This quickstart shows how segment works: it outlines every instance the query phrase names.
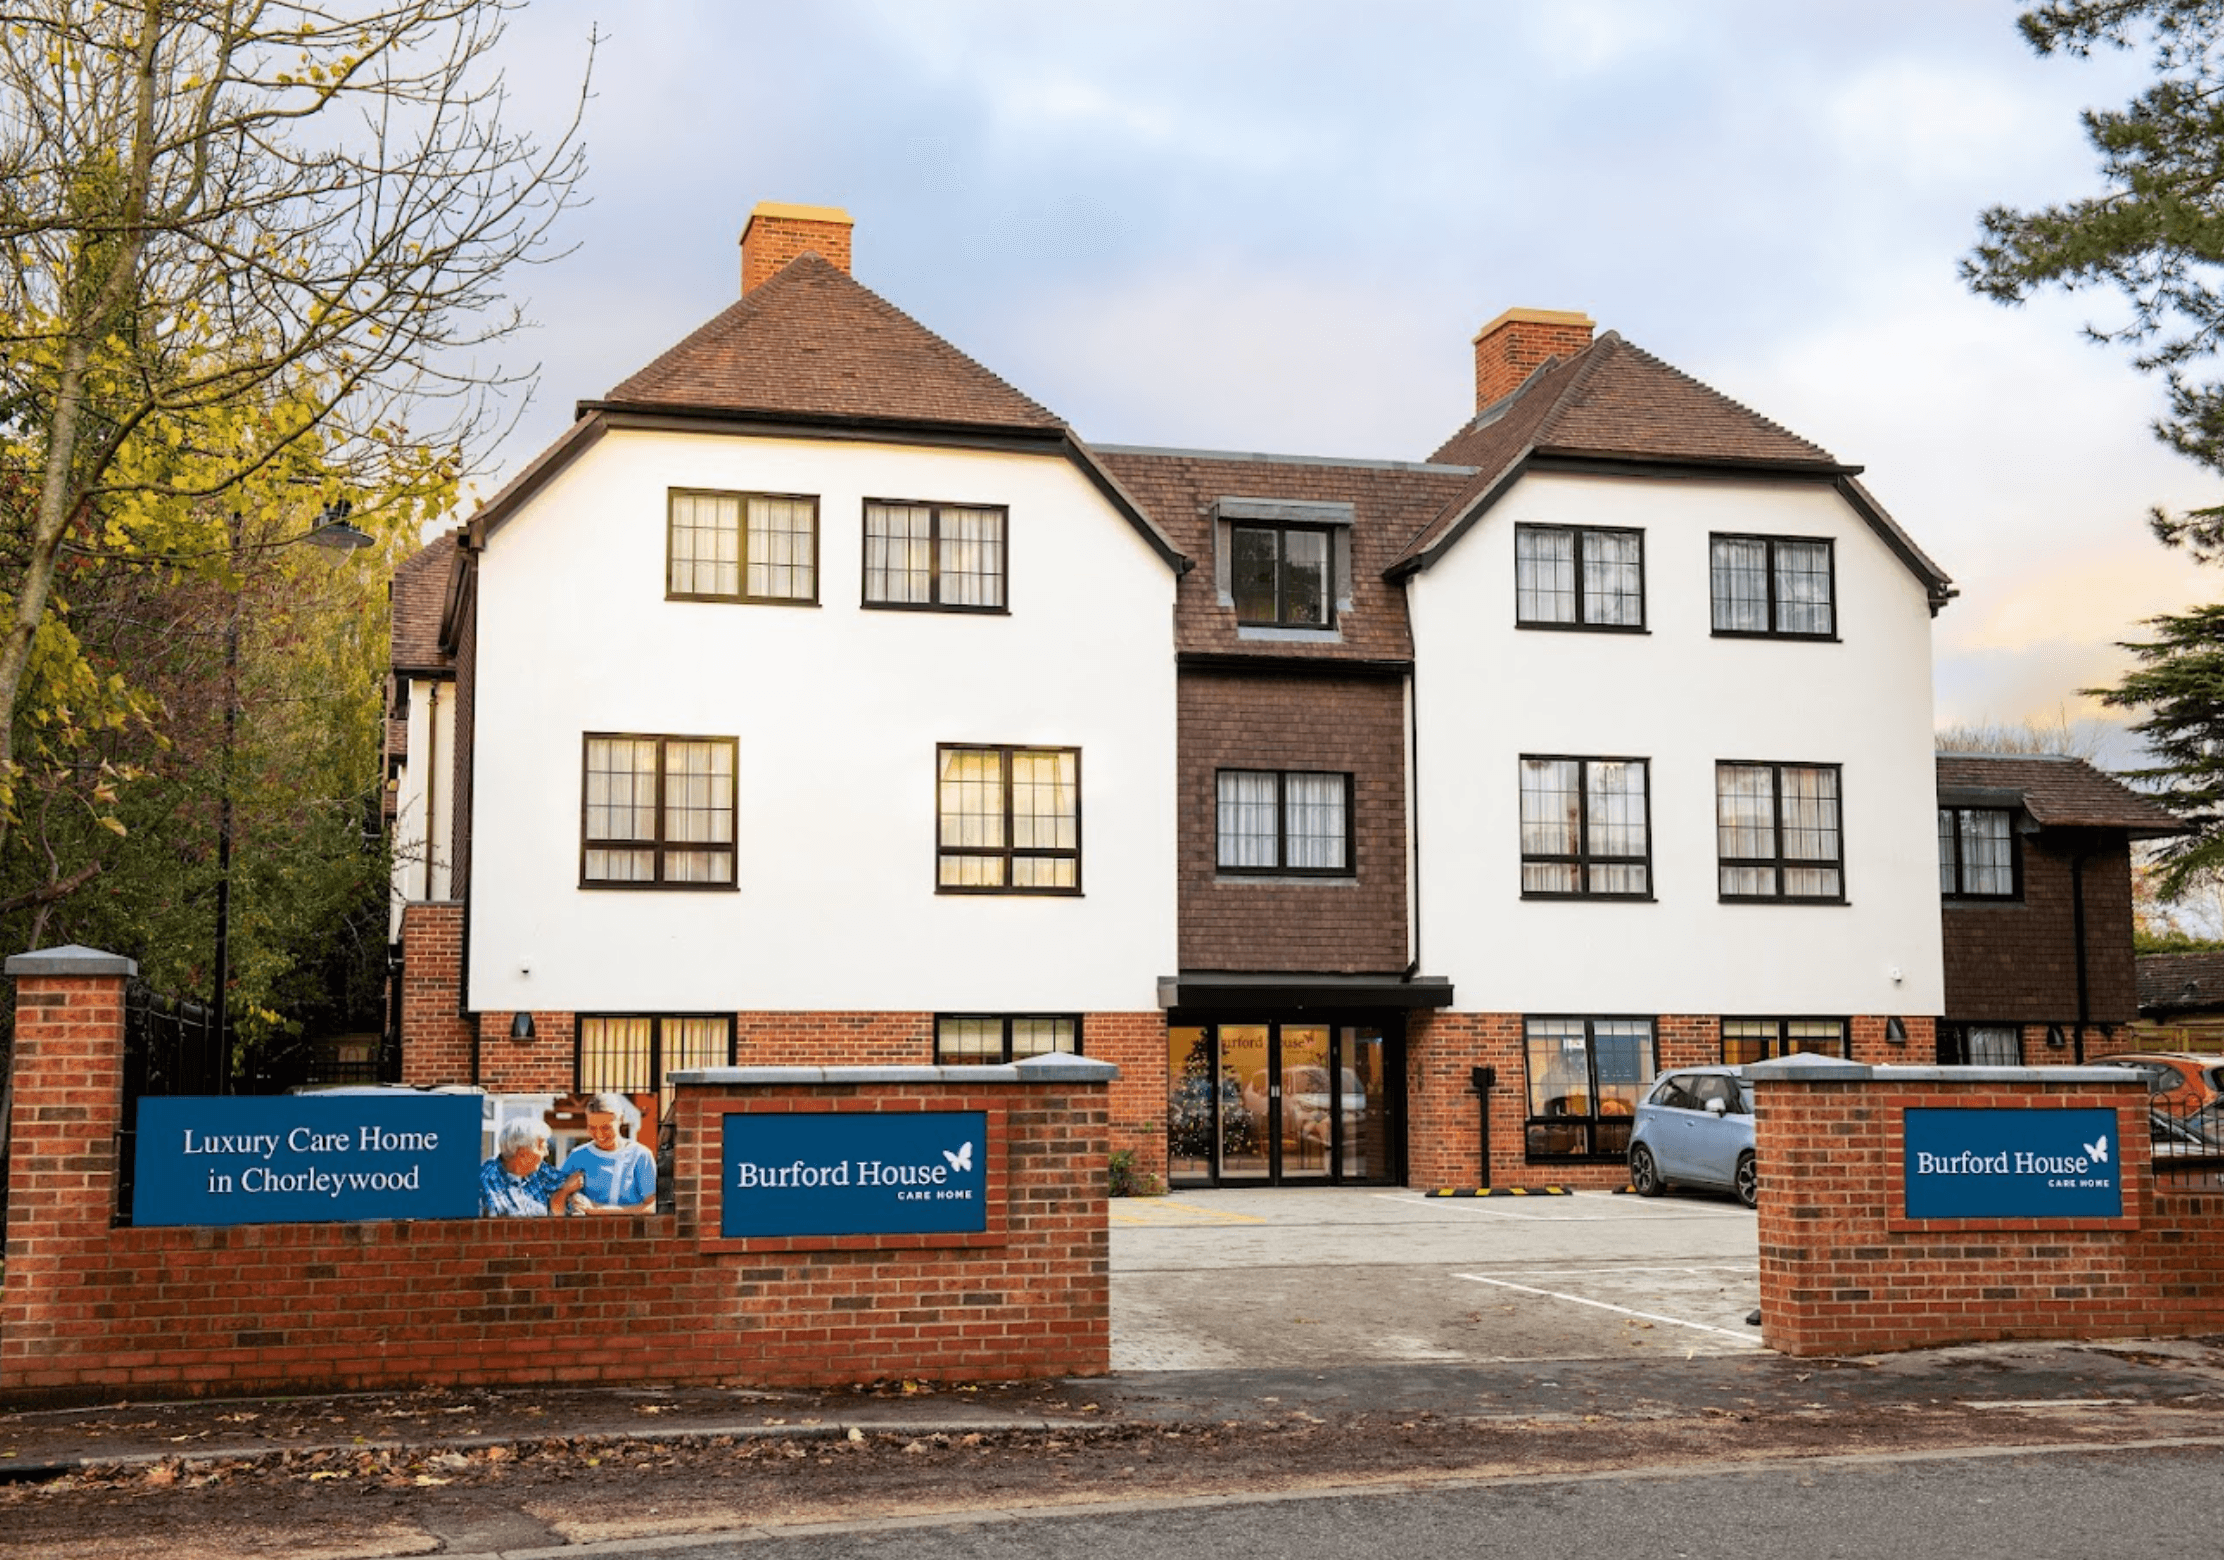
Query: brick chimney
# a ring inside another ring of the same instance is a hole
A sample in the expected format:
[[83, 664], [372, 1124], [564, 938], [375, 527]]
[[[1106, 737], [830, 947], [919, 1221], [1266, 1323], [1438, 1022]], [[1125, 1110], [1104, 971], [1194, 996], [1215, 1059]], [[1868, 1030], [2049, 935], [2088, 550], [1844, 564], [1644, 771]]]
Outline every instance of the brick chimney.
[[1590, 346], [1596, 323], [1584, 313], [1513, 307], [1483, 327], [1474, 339], [1477, 410], [1487, 407], [1518, 388], [1536, 368], [1552, 358], [1570, 356]]
[[815, 252], [848, 275], [851, 269], [852, 218], [840, 208], [760, 201], [746, 223], [740, 240], [742, 256], [742, 294], [747, 295], [805, 252]]

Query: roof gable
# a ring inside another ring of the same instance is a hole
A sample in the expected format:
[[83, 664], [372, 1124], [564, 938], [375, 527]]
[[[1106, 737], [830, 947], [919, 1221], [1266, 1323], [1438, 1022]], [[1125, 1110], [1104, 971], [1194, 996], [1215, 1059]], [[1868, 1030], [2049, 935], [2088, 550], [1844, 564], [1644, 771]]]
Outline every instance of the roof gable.
[[1062, 420], [816, 254], [808, 252], [611, 390], [607, 405], [852, 423], [925, 425], [1053, 433], [1063, 430]]
[[1936, 758], [1937, 785], [1942, 804], [1980, 805], [2014, 794], [2033, 821], [2043, 827], [2086, 827], [2120, 829], [2135, 837], [2157, 837], [2185, 832], [2185, 825], [2165, 808], [2080, 759], [2053, 755], [1940, 754]]
[[391, 638], [391, 666], [395, 672], [442, 676], [453, 674], [454, 661], [440, 646], [442, 620], [457, 549], [453, 532], [443, 535], [395, 567], [390, 584]]

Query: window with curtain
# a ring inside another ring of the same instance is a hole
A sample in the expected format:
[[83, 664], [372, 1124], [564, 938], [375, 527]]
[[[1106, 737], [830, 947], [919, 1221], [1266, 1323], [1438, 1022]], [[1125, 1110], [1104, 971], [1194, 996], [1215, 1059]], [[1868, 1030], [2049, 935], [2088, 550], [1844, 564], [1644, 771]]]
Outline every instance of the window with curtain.
[[947, 1065], [1008, 1063], [1034, 1056], [1056, 1053], [1081, 1054], [1081, 1016], [1077, 1014], [945, 1014], [935, 1017], [936, 1063]]
[[1994, 1023], [1941, 1023], [1938, 1028], [1938, 1060], [1943, 1065], [1992, 1066], [2018, 1066], [2024, 1062], [2021, 1025]]
[[1309, 875], [1349, 875], [1355, 870], [1352, 844], [1353, 778], [1349, 773], [1224, 770], [1217, 772], [1217, 865], [1223, 873]]
[[1329, 528], [1236, 524], [1231, 527], [1230, 586], [1239, 626], [1307, 628], [1332, 627], [1335, 596], [1334, 548]]
[[1006, 604], [1006, 509], [995, 507], [868, 500], [864, 507], [864, 603], [869, 606], [966, 611], [1003, 611]]
[[1726, 1018], [1721, 1021], [1721, 1057], [1724, 1064], [1741, 1065], [1793, 1054], [1815, 1054], [1843, 1058], [1848, 1055], [1848, 1025], [1845, 1019]]
[[1720, 898], [1728, 900], [1844, 902], [1840, 805], [1839, 766], [1725, 762], [1717, 764], [1717, 825]]
[[1718, 535], [1711, 538], [1712, 627], [1716, 636], [1753, 636], [1831, 639], [1836, 635], [1833, 543], [1828, 539]]
[[1635, 530], [1518, 525], [1515, 531], [1517, 603], [1516, 621], [1519, 626], [1641, 630], [1644, 626], [1643, 533]]
[[1657, 1065], [1653, 1021], [1645, 1018], [1530, 1017], [1524, 1020], [1527, 1102], [1526, 1153], [1530, 1160], [1618, 1159], [1625, 1156], [1636, 1106], [1654, 1077]]
[[1650, 898], [1648, 762], [1640, 758], [1524, 757], [1520, 761], [1520, 812], [1523, 897], [1532, 898], [1590, 897], [1643, 899]]
[[670, 492], [668, 507], [668, 596], [672, 598], [816, 604], [818, 500], [812, 496], [680, 490]]
[[729, 889], [735, 886], [736, 789], [736, 739], [722, 737], [590, 734], [584, 736], [581, 886], [604, 887]]
[[661, 1115], [668, 1115], [674, 1091], [668, 1080], [672, 1072], [733, 1064], [733, 1019], [724, 1015], [613, 1015], [579, 1014], [576, 1020], [575, 1090], [583, 1095], [609, 1091], [634, 1096], [656, 1094], [662, 1105]]
[[1080, 890], [1080, 835], [1079, 750], [945, 744], [938, 747], [938, 892], [1079, 894]]
[[1947, 898], [2012, 899], [2020, 897], [2019, 861], [2012, 809], [1941, 806], [1938, 810], [1940, 893]]

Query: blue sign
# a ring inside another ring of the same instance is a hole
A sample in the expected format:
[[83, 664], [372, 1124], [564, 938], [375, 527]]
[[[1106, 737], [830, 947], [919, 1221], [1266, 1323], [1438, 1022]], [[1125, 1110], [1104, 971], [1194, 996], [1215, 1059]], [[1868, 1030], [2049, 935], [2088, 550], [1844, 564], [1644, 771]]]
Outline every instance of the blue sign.
[[477, 1217], [481, 1101], [476, 1095], [314, 1095], [262, 1097], [144, 1097], [139, 1101], [132, 1216], [135, 1225], [216, 1225]]
[[1903, 1113], [1905, 1216], [1911, 1219], [1940, 1218], [2122, 1217], [2117, 1112], [2106, 1108], [1908, 1108]]
[[727, 1238], [981, 1232], [987, 1230], [987, 1138], [984, 1112], [928, 1112], [924, 1113], [728, 1114], [723, 1118], [721, 1234]]

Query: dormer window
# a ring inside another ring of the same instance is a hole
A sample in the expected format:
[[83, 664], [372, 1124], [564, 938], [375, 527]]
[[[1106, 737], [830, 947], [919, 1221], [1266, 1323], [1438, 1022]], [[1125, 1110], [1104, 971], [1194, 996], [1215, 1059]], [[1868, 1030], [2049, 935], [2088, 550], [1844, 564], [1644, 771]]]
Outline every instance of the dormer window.
[[1256, 637], [1334, 635], [1340, 613], [1351, 607], [1350, 528], [1354, 519], [1352, 505], [1341, 503], [1223, 497], [1213, 505], [1217, 580], [1221, 605], [1234, 610], [1239, 632]]

